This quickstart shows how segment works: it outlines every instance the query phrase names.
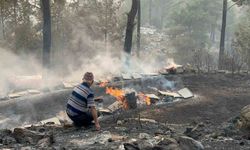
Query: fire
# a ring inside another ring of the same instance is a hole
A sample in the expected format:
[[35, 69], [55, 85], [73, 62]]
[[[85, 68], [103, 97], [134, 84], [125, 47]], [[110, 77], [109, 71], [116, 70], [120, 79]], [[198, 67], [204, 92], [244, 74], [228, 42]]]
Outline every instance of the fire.
[[107, 86], [108, 82], [107, 80], [102, 82], [99, 84], [99, 87], [103, 87]]
[[176, 73], [178, 68], [182, 67], [182, 65], [178, 65], [173, 62], [169, 65], [169, 66], [164, 69], [169, 73], [175, 74]]
[[[109, 87], [107, 87], [106, 90], [106, 94], [107, 94], [111, 95], [115, 97], [117, 101], [119, 101], [122, 105], [124, 109], [128, 109], [129, 107], [128, 102], [127, 102], [125, 94], [126, 94], [125, 91], [115, 88]], [[144, 94], [140, 92], [137, 96], [138, 96], [138, 99], [146, 103], [146, 105], [151, 105], [151, 101], [149, 97]]]
[[122, 104], [124, 109], [127, 109], [128, 107], [128, 105], [125, 98], [125, 92], [122, 90], [120, 90], [115, 88], [109, 87], [111, 88], [107, 87], [106, 90], [106, 94], [112, 95], [113, 96]]
[[106, 90], [106, 94], [109, 94], [117, 98], [118, 100], [123, 99], [124, 95], [125, 97], [125, 92], [122, 90], [117, 89], [110, 87], [111, 88], [107, 87]]
[[144, 100], [146, 104], [147, 105], [151, 105], [151, 101], [149, 97], [144, 94], [140, 92], [138, 95], [139, 99]]
[[179, 68], [177, 67], [181, 67], [181, 65], [178, 65], [174, 63], [171, 63], [170, 65], [166, 67], [167, 70]]

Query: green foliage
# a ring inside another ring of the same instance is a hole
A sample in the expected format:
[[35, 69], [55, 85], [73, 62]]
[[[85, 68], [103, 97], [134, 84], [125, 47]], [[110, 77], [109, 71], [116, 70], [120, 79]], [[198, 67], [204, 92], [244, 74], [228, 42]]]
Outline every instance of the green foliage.
[[[108, 38], [108, 42], [121, 41], [122, 37], [122, 33], [125, 27], [125, 15], [119, 14], [119, 10], [124, 0], [105, 0], [101, 1], [97, 0], [76, 0], [72, 1], [64, 0], [51, 0], [52, 37], [52, 61], [58, 62], [58, 59], [63, 60], [67, 52], [73, 51], [74, 56], [78, 57], [86, 52], [94, 50], [96, 45], [90, 42], [97, 41], [100, 43], [104, 43], [104, 34], [107, 33]], [[41, 58], [43, 21], [41, 8], [40, 4], [40, 0], [0, 0], [0, 46], [10, 49], [16, 53], [34, 54]], [[103, 48], [99, 50], [103, 50]]]
[[85, 3], [83, 7], [79, 9], [78, 14], [74, 17], [77, 17], [75, 19], [79, 21], [81, 24], [85, 24], [88, 28], [90, 33], [89, 36], [93, 35], [94, 37], [92, 38], [99, 39], [97, 38], [103, 39], [105, 34], [106, 32], [109, 36], [110, 41], [121, 40], [122, 36], [121, 37], [124, 28], [125, 26], [125, 21], [120, 20], [122, 19], [126, 19], [121, 16], [123, 15], [118, 14], [120, 8], [123, 2], [123, 0], [118, 1], [114, 0], [105, 0], [101, 1], [95, 0], [89, 0]]
[[39, 10], [35, 9], [33, 5], [28, 2], [30, 1], [19, 1], [15, 0], [11, 1], [3, 0], [0, 5], [1, 11], [1, 17], [2, 21], [1, 26], [2, 24], [2, 30], [6, 33], [4, 34], [3, 35], [3, 43], [7, 43], [7, 47], [13, 50], [17, 53], [28, 52], [32, 52], [41, 46], [41, 38], [37, 33], [36, 23], [32, 19], [36, 18], [37, 13], [38, 14]]
[[250, 4], [250, 0], [231, 0], [234, 2], [238, 5], [240, 6], [243, 5], [249, 5]]
[[243, 58], [245, 63], [246, 62], [249, 68], [250, 66], [250, 33], [250, 16], [248, 15], [250, 12], [250, 8], [248, 8], [247, 12], [246, 10], [246, 15], [242, 18], [240, 24], [239, 22], [238, 27], [235, 33], [235, 39], [234, 37], [232, 45], [235, 51], [239, 53]]
[[211, 1], [203, 0], [190, 0], [189, 2], [182, 4], [179, 8], [174, 10], [171, 15], [171, 22], [169, 28], [169, 33], [171, 38], [171, 42], [177, 51], [177, 54], [186, 57], [181, 59], [183, 63], [184, 62], [188, 62], [192, 60], [193, 52], [199, 50], [203, 50], [208, 48], [211, 46], [211, 42], [209, 38], [209, 34], [218, 27], [218, 21], [221, 13], [220, 4], [217, 0], [209, 0]]

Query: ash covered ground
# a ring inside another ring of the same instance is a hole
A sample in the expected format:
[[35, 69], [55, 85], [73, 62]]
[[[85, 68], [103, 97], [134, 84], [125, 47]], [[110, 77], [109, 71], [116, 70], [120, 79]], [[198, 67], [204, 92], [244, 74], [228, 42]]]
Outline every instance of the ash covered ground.
[[182, 82], [183, 86], [187, 87], [193, 92], [195, 96], [189, 99], [183, 100], [173, 103], [141, 107], [133, 110], [121, 111], [112, 115], [106, 116], [101, 119], [101, 131], [95, 131], [94, 128], [77, 128], [61, 124], [62, 125], [49, 124], [24, 128], [15, 128], [11, 130], [5, 129], [1, 129], [0, 144], [0, 148], [22, 149], [122, 149], [130, 150], [145, 149], [182, 149], [186, 150], [197, 149], [219, 149], [217, 150], [225, 149], [227, 150], [250, 149], [250, 137], [249, 130], [245, 129], [241, 129], [237, 127], [237, 122], [239, 118], [241, 109], [250, 103], [249, 97], [250, 79], [249, 75], [235, 75], [233, 78], [230, 74], [179, 74], [178, 77]]

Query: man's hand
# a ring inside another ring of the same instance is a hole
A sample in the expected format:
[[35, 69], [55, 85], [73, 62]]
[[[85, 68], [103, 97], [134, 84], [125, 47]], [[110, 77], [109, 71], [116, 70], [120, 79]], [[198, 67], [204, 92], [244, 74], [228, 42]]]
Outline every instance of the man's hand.
[[92, 106], [91, 109], [92, 114], [95, 124], [96, 130], [100, 131], [98, 130], [100, 130], [100, 126], [99, 122], [97, 118], [98, 116], [97, 117], [97, 112], [94, 106]]
[[101, 128], [99, 122], [95, 123], [96, 130], [99, 131]]

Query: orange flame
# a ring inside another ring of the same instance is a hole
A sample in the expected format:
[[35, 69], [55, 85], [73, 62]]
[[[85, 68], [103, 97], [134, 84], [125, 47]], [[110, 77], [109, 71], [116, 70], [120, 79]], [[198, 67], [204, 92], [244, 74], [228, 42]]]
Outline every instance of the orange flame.
[[125, 92], [122, 90], [117, 89], [110, 87], [111, 88], [107, 87], [106, 90], [106, 94], [112, 95], [113, 96], [122, 104], [124, 109], [128, 109], [128, 105], [126, 100], [125, 97]]
[[108, 82], [107, 80], [102, 82], [99, 84], [99, 87], [103, 87], [107, 86]]
[[149, 97], [144, 94], [140, 92], [138, 95], [139, 99], [144, 100], [146, 104], [147, 105], [151, 105], [151, 101]]

